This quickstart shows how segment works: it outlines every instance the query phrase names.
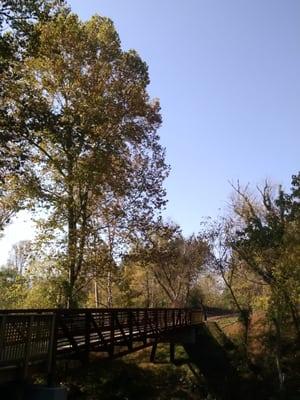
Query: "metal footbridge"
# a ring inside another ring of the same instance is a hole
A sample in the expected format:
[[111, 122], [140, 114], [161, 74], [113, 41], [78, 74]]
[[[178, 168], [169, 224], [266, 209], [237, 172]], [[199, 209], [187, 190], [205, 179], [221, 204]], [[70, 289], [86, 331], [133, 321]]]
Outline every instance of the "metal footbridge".
[[101, 357], [108, 358], [118, 357], [149, 346], [155, 348], [158, 341], [164, 341], [191, 328], [203, 323], [206, 318], [204, 309], [180, 308], [121, 308], [107, 309], [42, 309], [20, 310], [0, 310], [0, 383], [16, 380], [25, 380], [34, 371], [42, 371], [51, 377], [54, 373], [57, 362], [63, 359], [75, 359], [86, 362], [92, 352], [101, 353]]

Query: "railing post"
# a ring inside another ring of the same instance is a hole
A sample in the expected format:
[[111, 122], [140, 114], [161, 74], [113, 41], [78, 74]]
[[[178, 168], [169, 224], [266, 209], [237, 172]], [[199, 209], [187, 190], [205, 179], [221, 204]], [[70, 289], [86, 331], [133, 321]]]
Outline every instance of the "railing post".
[[31, 345], [32, 332], [34, 317], [33, 315], [30, 315], [29, 319], [29, 323], [26, 340], [25, 351], [24, 363], [23, 370], [23, 377], [22, 375], [23, 380], [26, 380], [28, 372], [28, 368], [30, 359]]
[[156, 308], [155, 313], [155, 325], [156, 333], [158, 333], [158, 311]]
[[[128, 314], [129, 332], [129, 340], [128, 347], [130, 351], [132, 350], [133, 346], [133, 312], [135, 311], [131, 310], [128, 310]], [[137, 316], [136, 317], [137, 319]]]
[[147, 342], [147, 338], [148, 326], [148, 311], [146, 308], [144, 311], [144, 344], [148, 343]]
[[2, 360], [3, 356], [4, 349], [5, 337], [5, 329], [6, 319], [6, 315], [2, 315], [1, 318], [0, 335], [0, 361]]
[[47, 379], [48, 386], [51, 386], [55, 384], [55, 380], [56, 360], [57, 349], [58, 329], [58, 325], [57, 312], [54, 312], [52, 316], [51, 327], [51, 331], [49, 344], [48, 355]]
[[167, 309], [165, 309], [164, 312], [164, 322], [165, 330], [169, 329], [168, 328], [167, 313]]
[[172, 325], [174, 329], [175, 326], [175, 309], [173, 309], [172, 312]]
[[141, 310], [137, 309], [134, 311], [136, 312], [135, 319], [136, 323], [136, 327], [135, 327], [139, 332], [141, 335], [140, 324], [140, 311]]
[[85, 347], [84, 362], [87, 363], [89, 362], [90, 344], [91, 323], [91, 311], [87, 310], [86, 312], [85, 310]]
[[113, 356], [114, 352], [115, 332], [115, 311], [111, 309], [110, 310], [110, 343], [110, 347], [109, 345], [110, 350], [109, 352], [110, 356]]

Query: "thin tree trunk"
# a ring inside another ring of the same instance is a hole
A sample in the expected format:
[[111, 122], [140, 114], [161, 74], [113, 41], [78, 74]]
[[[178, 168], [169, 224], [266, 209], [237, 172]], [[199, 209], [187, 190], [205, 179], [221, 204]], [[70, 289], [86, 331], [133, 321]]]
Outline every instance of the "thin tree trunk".
[[112, 286], [112, 275], [111, 271], [108, 271], [107, 276], [107, 304], [108, 308], [112, 308], [113, 306]]
[[98, 283], [96, 278], [94, 281], [94, 293], [95, 307], [98, 308], [99, 306], [99, 298]]
[[276, 367], [278, 375], [279, 387], [280, 392], [282, 393], [284, 389], [284, 375], [282, 371], [282, 365], [281, 361], [282, 357], [282, 353], [281, 349], [282, 345], [281, 332], [280, 321], [276, 318], [273, 319], [276, 333], [276, 349], [275, 353]]
[[293, 323], [297, 336], [298, 340], [300, 340], [300, 332], [299, 321], [299, 317], [297, 309], [294, 305], [292, 301], [290, 300], [290, 296], [285, 292], [284, 291], [285, 300], [290, 310], [291, 315]]

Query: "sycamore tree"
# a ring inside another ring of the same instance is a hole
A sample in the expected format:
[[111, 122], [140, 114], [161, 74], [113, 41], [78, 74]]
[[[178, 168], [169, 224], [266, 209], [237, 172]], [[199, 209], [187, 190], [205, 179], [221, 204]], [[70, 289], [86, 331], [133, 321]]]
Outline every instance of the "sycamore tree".
[[25, 273], [26, 269], [30, 264], [33, 253], [32, 250], [32, 245], [31, 241], [27, 240], [21, 240], [13, 245], [10, 251], [9, 256], [7, 262], [7, 267], [15, 270], [21, 275]]
[[164, 204], [164, 191], [162, 183], [168, 171], [164, 158], [164, 150], [159, 143], [157, 131], [161, 122], [158, 100], [151, 101], [147, 92], [149, 78], [147, 66], [134, 50], [122, 51], [117, 31], [109, 19], [94, 15], [88, 22], [81, 22], [76, 15], [64, 11], [51, 20], [36, 25], [39, 39], [37, 51], [25, 57], [18, 71], [22, 79], [11, 82], [1, 100], [16, 135], [27, 147], [27, 158], [23, 167], [23, 175], [11, 177], [17, 194], [26, 200], [25, 205], [34, 209], [42, 207], [46, 216], [40, 225], [44, 233], [50, 232], [59, 252], [60, 265], [66, 280], [66, 298], [69, 306], [76, 305], [76, 289], [86, 279], [89, 254], [95, 232], [100, 232], [103, 219], [99, 218], [95, 227], [95, 215], [104, 204], [118, 202], [118, 211], [124, 214], [122, 219], [139, 220], [150, 220]]

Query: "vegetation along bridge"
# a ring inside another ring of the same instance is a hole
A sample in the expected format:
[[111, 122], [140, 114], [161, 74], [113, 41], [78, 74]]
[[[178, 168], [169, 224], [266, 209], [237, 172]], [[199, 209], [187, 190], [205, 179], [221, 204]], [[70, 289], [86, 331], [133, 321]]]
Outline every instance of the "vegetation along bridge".
[[[100, 352], [106, 358], [118, 357], [148, 346], [153, 346], [151, 355], [154, 359], [156, 344], [160, 341], [168, 341], [173, 342], [176, 335], [181, 336], [203, 322], [206, 318], [203, 309], [179, 308], [138, 308], [120, 309], [66, 309], [0, 310], [0, 383], [16, 380], [25, 380], [32, 371], [45, 371], [50, 378], [54, 373], [56, 362], [62, 359], [76, 359], [87, 362], [90, 352]], [[170, 348], [170, 356], [174, 355], [174, 343]]]

